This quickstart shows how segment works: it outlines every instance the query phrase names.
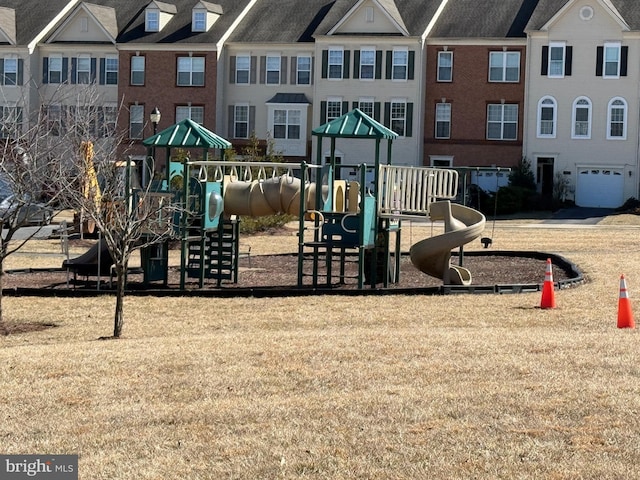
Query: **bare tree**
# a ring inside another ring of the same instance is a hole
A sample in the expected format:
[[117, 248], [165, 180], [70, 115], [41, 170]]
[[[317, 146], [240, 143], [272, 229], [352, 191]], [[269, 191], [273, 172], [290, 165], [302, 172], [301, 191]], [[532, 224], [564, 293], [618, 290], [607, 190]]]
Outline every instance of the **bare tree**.
[[[96, 112], [83, 109], [84, 117], [75, 116], [74, 128], [66, 132], [69, 148], [64, 155], [66, 162], [66, 174], [58, 176], [64, 204], [68, 207], [80, 212], [94, 223], [107, 247], [113, 261], [116, 278], [116, 300], [114, 318], [113, 338], [121, 337], [124, 321], [124, 301], [126, 290], [126, 277], [131, 256], [136, 250], [166, 241], [174, 236], [174, 218], [181, 209], [171, 192], [154, 190], [154, 181], [141, 186], [139, 179], [141, 169], [148, 169], [145, 178], [153, 178], [154, 159], [148, 156], [143, 165], [136, 165], [128, 154], [123, 138], [114, 130], [105, 137], [98, 139], [91, 138], [92, 125], [96, 120]], [[84, 102], [90, 105], [94, 102]]]
[[62, 208], [59, 195], [54, 186], [58, 183], [56, 176], [57, 169], [51, 167], [55, 163], [57, 142], [49, 137], [46, 127], [46, 119], [39, 111], [30, 122], [23, 121], [23, 112], [21, 107], [3, 107], [3, 114], [0, 120], [0, 129], [2, 136], [0, 147], [0, 326], [0, 333], [7, 334], [8, 330], [3, 310], [2, 293], [4, 287], [5, 261], [12, 254], [18, 251], [39, 232], [39, 227], [16, 239], [17, 232], [27, 226], [35, 225], [40, 227], [49, 223], [54, 215]]

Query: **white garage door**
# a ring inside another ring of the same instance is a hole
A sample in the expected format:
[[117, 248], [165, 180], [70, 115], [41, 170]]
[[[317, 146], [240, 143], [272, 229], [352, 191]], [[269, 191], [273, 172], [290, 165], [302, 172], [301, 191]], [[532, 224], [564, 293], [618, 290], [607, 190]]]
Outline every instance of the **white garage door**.
[[591, 168], [579, 168], [578, 173], [576, 197], [576, 205], [583, 207], [616, 208], [622, 205], [624, 200], [623, 195], [623, 188], [624, 184], [623, 169], [599, 168], [589, 167]]

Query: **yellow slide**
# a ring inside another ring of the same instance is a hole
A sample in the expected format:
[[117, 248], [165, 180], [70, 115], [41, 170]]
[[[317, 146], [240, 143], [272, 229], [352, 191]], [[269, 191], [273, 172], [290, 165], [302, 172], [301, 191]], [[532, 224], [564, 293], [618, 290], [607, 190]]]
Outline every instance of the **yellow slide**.
[[445, 285], [471, 285], [471, 273], [467, 268], [450, 264], [451, 250], [473, 241], [481, 235], [485, 226], [485, 217], [481, 212], [465, 206], [450, 203], [450, 201], [431, 202], [429, 213], [432, 221], [444, 220], [445, 233], [419, 241], [410, 248], [410, 257], [413, 265], [421, 271], [431, 276], [442, 279]]

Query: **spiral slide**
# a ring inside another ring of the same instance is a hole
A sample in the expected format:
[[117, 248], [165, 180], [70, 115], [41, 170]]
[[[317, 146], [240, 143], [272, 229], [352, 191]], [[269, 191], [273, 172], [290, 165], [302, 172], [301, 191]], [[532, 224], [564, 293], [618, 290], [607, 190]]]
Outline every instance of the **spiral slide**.
[[482, 213], [471, 208], [457, 204], [453, 204], [448, 201], [431, 202], [429, 213], [432, 221], [444, 220], [445, 233], [419, 241], [410, 248], [410, 257], [413, 265], [421, 271], [431, 276], [442, 279], [445, 285], [471, 285], [471, 272], [464, 267], [452, 265], [450, 261], [451, 250], [464, 245], [478, 238], [483, 232], [486, 220]]

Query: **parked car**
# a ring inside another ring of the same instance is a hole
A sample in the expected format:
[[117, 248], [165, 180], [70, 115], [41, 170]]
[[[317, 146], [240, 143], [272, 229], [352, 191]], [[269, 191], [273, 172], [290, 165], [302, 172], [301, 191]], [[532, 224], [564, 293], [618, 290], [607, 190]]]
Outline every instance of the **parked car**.
[[46, 225], [50, 224], [53, 216], [52, 210], [45, 204], [32, 200], [26, 195], [21, 196], [14, 194], [6, 196], [0, 200], [0, 219], [11, 220], [14, 218], [18, 226], [39, 225]]

